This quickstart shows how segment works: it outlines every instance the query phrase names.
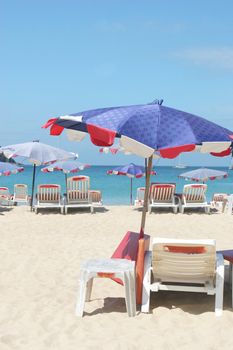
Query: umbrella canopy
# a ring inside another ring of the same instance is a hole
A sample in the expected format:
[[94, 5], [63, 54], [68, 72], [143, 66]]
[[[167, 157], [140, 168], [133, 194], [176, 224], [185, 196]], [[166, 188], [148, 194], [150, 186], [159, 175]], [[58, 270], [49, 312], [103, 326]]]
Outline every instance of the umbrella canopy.
[[66, 191], [67, 193], [67, 174], [72, 173], [76, 173], [89, 167], [91, 166], [80, 162], [75, 159], [71, 160], [67, 160], [59, 161], [55, 162], [48, 166], [41, 169], [42, 172], [47, 173], [45, 172], [62, 171], [65, 175]]
[[46, 172], [61, 171], [65, 174], [71, 173], [75, 173], [90, 167], [90, 165], [81, 163], [75, 159], [67, 160], [59, 161], [52, 163], [52, 164], [41, 169], [42, 172]]
[[73, 140], [81, 140], [85, 137], [85, 133], [89, 133], [91, 140], [95, 145], [104, 147], [113, 145], [115, 138], [120, 138], [120, 144], [125, 150], [146, 158], [150, 157], [155, 152], [157, 156], [165, 158], [174, 158], [183, 152], [200, 151], [204, 153], [208, 153], [212, 152], [221, 155], [223, 151], [230, 154], [230, 147], [233, 136], [231, 131], [205, 119], [198, 116], [158, 104], [153, 104], [105, 108], [81, 112], [66, 116], [50, 119], [43, 127], [51, 127], [50, 131], [52, 135], [58, 135], [62, 132], [64, 128], [68, 129], [68, 137]]
[[[145, 167], [137, 165], [133, 164], [135, 163], [131, 163], [129, 164], [117, 167], [112, 170], [108, 170], [107, 173], [109, 175], [121, 175], [128, 176], [130, 179], [130, 203], [132, 206], [132, 179], [135, 178], [140, 178], [146, 175], [145, 168]], [[155, 171], [151, 171], [150, 174], [151, 175], [155, 175], [156, 173]]]
[[6, 146], [0, 148], [0, 153], [2, 153], [8, 158], [13, 158], [13, 159], [17, 158], [21, 163], [28, 162], [33, 164], [32, 192], [31, 197], [31, 210], [32, 210], [34, 190], [36, 166], [49, 164], [57, 160], [70, 159], [77, 157], [74, 153], [68, 152], [58, 148], [45, 144], [41, 143], [37, 141], [32, 141], [34, 142], [29, 142], [17, 144]]
[[199, 168], [201, 169], [196, 169], [191, 171], [180, 174], [179, 177], [182, 178], [193, 181], [200, 182], [205, 182], [209, 180], [212, 180], [225, 178], [228, 176], [227, 172], [225, 172], [217, 170], [205, 168]]
[[5, 175], [3, 176], [8, 176], [12, 174], [15, 174], [19, 172], [21, 172], [25, 169], [22, 167], [20, 167], [14, 164], [6, 162], [0, 162], [0, 176]]

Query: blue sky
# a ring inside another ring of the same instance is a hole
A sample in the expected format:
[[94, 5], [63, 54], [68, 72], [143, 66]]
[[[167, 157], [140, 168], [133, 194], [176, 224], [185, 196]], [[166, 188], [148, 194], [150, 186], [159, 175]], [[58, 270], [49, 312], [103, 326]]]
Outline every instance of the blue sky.
[[[0, 105], [1, 117], [0, 144], [4, 145], [37, 139], [79, 153], [81, 161], [93, 164], [122, 164], [130, 161], [143, 162], [139, 158], [120, 154], [115, 156], [99, 154], [98, 149], [87, 140], [81, 143], [69, 143], [64, 135], [58, 138], [49, 136], [48, 131], [42, 130], [41, 126], [48, 118], [99, 107], [146, 103], [158, 98], [164, 98], [164, 105], [176, 108], [202, 116], [233, 130], [233, 24], [232, 19], [233, 1], [167, 1], [108, 0], [62, 1], [57, 0], [37, 1], [9, 1], [0, 1], [1, 68]], [[188, 164], [229, 165], [229, 158], [220, 159], [209, 156], [184, 154], [181, 161]], [[161, 165], [174, 164], [174, 160], [159, 160]]]

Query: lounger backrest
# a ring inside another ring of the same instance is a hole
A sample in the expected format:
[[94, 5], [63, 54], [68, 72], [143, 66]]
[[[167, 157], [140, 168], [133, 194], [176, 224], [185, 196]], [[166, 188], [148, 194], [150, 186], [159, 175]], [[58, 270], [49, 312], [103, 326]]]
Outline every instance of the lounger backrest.
[[76, 176], [72, 177], [67, 178], [67, 202], [70, 203], [79, 202], [84, 202], [89, 201], [90, 180], [88, 176]]
[[216, 249], [215, 241], [210, 239], [204, 240], [184, 240], [174, 239], [156, 238], [153, 240], [152, 251], [152, 266], [154, 278], [161, 281], [168, 282], [193, 283], [203, 283], [214, 279], [215, 273]]
[[102, 195], [101, 191], [97, 190], [91, 190], [90, 192], [90, 196], [91, 202], [96, 203], [98, 203], [102, 201]]
[[15, 184], [14, 187], [14, 199], [17, 199], [22, 200], [27, 199], [28, 195], [28, 188], [26, 184]]
[[205, 194], [207, 189], [207, 185], [205, 184], [190, 184], [184, 186], [183, 194], [185, 195], [186, 201], [187, 202], [199, 202], [201, 203], [206, 201], [206, 199]]
[[174, 184], [151, 184], [150, 191], [150, 199], [154, 201], [155, 202], [165, 202], [169, 203], [173, 201], [176, 185]]
[[9, 196], [10, 194], [9, 189], [6, 187], [0, 187], [0, 195], [3, 196]]
[[212, 201], [217, 202], [222, 202], [227, 199], [227, 194], [225, 193], [215, 193], [212, 198]]
[[43, 185], [38, 185], [38, 187], [37, 200], [41, 203], [60, 203], [61, 196], [60, 185], [54, 184], [41, 184]]
[[144, 199], [145, 191], [145, 187], [140, 187], [138, 188], [137, 189], [137, 198], [135, 198], [139, 201], [143, 201]]

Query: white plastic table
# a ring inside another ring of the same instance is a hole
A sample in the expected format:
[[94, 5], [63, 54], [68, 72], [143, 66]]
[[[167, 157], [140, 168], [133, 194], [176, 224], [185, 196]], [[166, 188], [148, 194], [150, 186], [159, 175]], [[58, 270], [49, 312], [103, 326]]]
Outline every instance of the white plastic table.
[[79, 296], [76, 308], [76, 316], [83, 317], [84, 307], [85, 301], [90, 301], [91, 294], [93, 282], [93, 278], [119, 278], [123, 281], [125, 288], [125, 294], [126, 308], [129, 316], [132, 317], [136, 315], [136, 304], [135, 281], [135, 262], [125, 259], [95, 259], [91, 260], [88, 260], [83, 263], [81, 267], [80, 280], [80, 285]]

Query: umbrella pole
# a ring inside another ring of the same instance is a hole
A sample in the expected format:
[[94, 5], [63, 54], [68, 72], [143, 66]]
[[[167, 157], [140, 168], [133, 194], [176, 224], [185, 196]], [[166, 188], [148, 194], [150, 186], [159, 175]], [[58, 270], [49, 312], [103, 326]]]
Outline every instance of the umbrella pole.
[[130, 204], [132, 207], [132, 178], [130, 178]]
[[144, 198], [144, 202], [142, 215], [141, 222], [140, 234], [140, 238], [143, 238], [144, 234], [145, 223], [146, 219], [146, 215], [148, 204], [149, 195], [150, 179], [151, 169], [152, 171], [152, 166], [153, 156], [152, 156], [150, 157], [149, 157], [147, 170], [146, 183], [145, 193]]
[[146, 184], [143, 209], [141, 221], [141, 226], [138, 244], [137, 262], [136, 265], [136, 299], [137, 305], [141, 305], [142, 303], [143, 278], [144, 274], [144, 258], [146, 246], [146, 242], [144, 238], [144, 232], [146, 217], [148, 202], [149, 197], [150, 181], [150, 177], [152, 166], [153, 159], [153, 155], [149, 158], [147, 172], [146, 180]]
[[34, 164], [33, 167], [33, 174], [32, 185], [31, 200], [31, 208], [30, 208], [32, 212], [33, 202], [34, 190], [35, 180], [36, 168], [36, 164]]
[[67, 194], [67, 174], [65, 172], [65, 176], [66, 190], [66, 196]]
[[[148, 173], [148, 165], [147, 158], [145, 158], [145, 186], [146, 188]], [[148, 203], [146, 203], [146, 210], [148, 213]]]

